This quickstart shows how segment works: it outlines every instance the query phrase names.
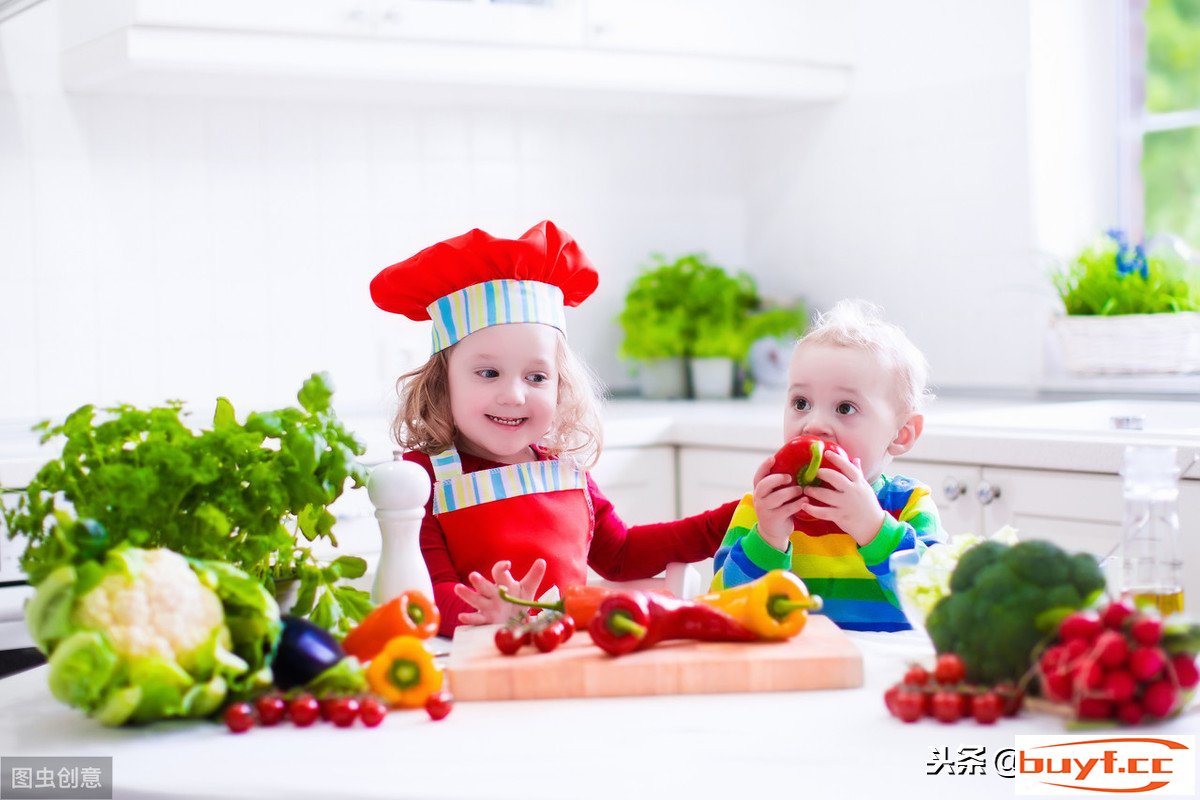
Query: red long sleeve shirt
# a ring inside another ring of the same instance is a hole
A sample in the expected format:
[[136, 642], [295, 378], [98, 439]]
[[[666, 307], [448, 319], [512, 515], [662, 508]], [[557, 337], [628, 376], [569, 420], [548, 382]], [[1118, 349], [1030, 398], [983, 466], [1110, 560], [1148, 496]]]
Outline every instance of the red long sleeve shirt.
[[[720, 545], [738, 502], [726, 503], [715, 509], [681, 520], [628, 527], [621, 521], [612, 504], [602, 493], [589, 474], [587, 478], [587, 487], [594, 511], [593, 530], [587, 564], [606, 580], [635, 580], [656, 576], [671, 562], [694, 562], [713, 556]], [[466, 576], [456, 568], [440, 523], [432, 514], [432, 496], [426, 505], [420, 536], [420, 545], [432, 582], [435, 602], [441, 614], [441, 636], [452, 636], [460, 613], [475, 610], [455, 594], [454, 587], [466, 581]], [[460, 451], [463, 472], [468, 473], [504, 466]], [[403, 457], [425, 469], [433, 483], [434, 478], [430, 457], [420, 452], [408, 452]], [[539, 451], [539, 459], [550, 458]]]

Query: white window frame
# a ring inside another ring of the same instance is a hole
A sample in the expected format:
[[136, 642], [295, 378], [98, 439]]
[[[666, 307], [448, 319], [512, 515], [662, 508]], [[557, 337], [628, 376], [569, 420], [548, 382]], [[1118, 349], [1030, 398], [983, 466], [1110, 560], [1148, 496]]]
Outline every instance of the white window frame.
[[1144, 183], [1141, 172], [1144, 137], [1148, 134], [1200, 126], [1200, 108], [1169, 112], [1151, 113], [1146, 110], [1145, 97], [1147, 39], [1143, 15], [1149, 0], [1126, 0], [1120, 7], [1119, 29], [1122, 33], [1123, 46], [1118, 48], [1119, 69], [1125, 79], [1119, 82], [1117, 107], [1120, 118], [1118, 122], [1119, 171], [1118, 178], [1118, 216], [1126, 230], [1130, 231], [1134, 240], [1143, 239], [1145, 232]]

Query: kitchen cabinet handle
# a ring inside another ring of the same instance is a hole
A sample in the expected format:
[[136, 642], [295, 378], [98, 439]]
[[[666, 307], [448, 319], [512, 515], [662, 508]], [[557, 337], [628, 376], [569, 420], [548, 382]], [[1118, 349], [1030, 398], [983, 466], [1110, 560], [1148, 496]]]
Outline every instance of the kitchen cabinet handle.
[[1000, 497], [1001, 493], [1000, 487], [994, 486], [987, 481], [982, 481], [977, 485], [976, 494], [978, 500], [981, 505], [987, 506]]
[[943, 484], [943, 493], [944, 499], [948, 502], [953, 502], [966, 493], [968, 488], [965, 482], [953, 476], [946, 478]]

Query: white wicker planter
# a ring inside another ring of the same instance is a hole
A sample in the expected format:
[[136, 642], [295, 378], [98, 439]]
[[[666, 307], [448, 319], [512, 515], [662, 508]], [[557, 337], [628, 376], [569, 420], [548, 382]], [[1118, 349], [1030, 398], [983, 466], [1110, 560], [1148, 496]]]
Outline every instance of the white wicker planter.
[[1109, 316], [1068, 316], [1055, 318], [1054, 326], [1062, 346], [1064, 365], [1072, 372], [1078, 374], [1160, 374], [1200, 372], [1200, 312], [1140, 314]]

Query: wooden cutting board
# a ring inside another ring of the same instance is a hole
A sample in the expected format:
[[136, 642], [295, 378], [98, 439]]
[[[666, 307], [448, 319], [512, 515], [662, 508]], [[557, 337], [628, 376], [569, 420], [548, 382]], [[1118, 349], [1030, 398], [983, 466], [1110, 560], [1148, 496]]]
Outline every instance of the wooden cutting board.
[[594, 645], [586, 631], [577, 632], [570, 641], [548, 654], [527, 646], [511, 657], [500, 654], [492, 641], [497, 626], [464, 626], [457, 628], [447, 666], [451, 688], [457, 700], [498, 700], [706, 693], [785, 691], [857, 687], [863, 684], [862, 656], [852, 641], [826, 617], [812, 615], [802, 633], [788, 641], [747, 643], [663, 642], [647, 650], [613, 658]]

